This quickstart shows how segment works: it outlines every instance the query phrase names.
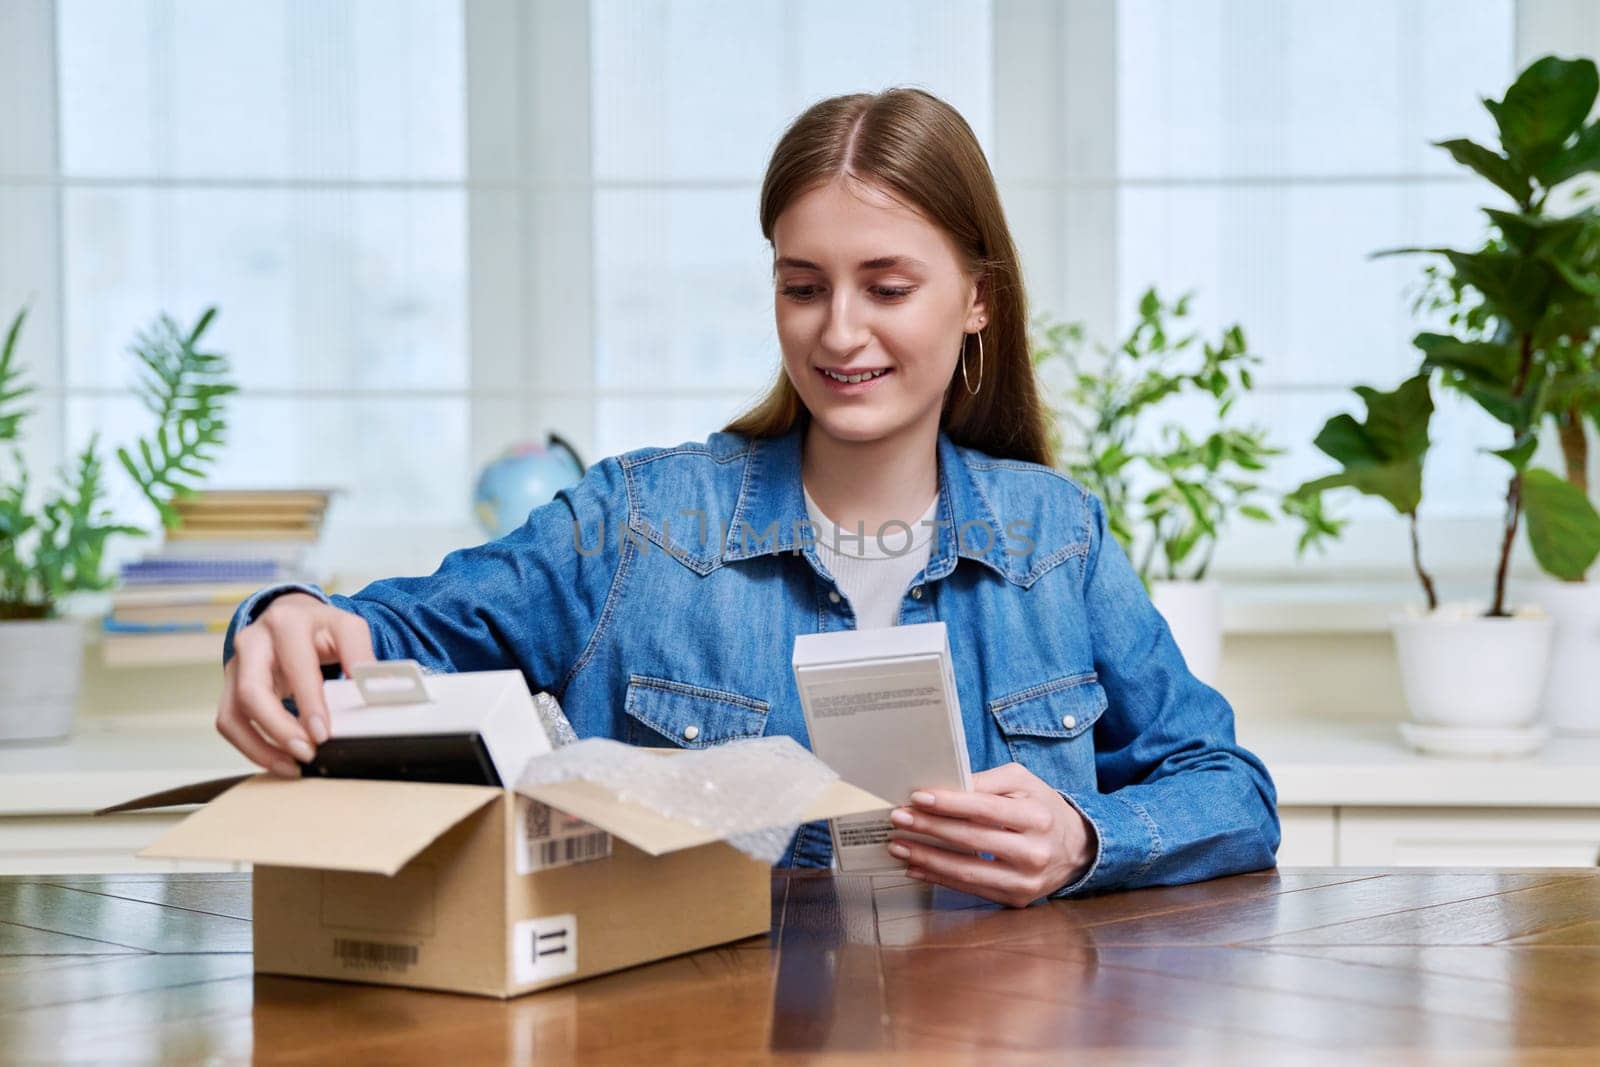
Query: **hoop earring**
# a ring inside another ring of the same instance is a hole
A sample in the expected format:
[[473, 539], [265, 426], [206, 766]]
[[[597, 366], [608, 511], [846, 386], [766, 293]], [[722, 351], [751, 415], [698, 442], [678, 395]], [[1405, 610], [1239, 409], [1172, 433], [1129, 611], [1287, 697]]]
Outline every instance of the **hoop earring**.
[[964, 339], [963, 350], [961, 356], [961, 366], [963, 381], [969, 395], [975, 396], [981, 388], [984, 366], [982, 333], [980, 328], [975, 335], [978, 341], [979, 353], [979, 373], [978, 378], [979, 384], [977, 388], [973, 388], [968, 378], [966, 355], [967, 351]]

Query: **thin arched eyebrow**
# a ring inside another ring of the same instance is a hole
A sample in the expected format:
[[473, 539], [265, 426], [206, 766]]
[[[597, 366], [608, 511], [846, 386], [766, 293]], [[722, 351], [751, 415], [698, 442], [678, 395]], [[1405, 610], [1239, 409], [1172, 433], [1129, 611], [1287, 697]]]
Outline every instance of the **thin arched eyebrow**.
[[[862, 261], [857, 268], [861, 270], [875, 270], [902, 267], [927, 271], [927, 264], [913, 257], [900, 255], [894, 255]], [[793, 257], [781, 257], [775, 260], [774, 269], [788, 268], [821, 271], [822, 267], [810, 261]]]

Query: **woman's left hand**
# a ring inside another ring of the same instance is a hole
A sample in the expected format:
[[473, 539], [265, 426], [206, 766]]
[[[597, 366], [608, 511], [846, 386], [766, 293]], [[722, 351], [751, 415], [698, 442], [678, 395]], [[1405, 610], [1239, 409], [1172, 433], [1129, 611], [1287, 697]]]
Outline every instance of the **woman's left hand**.
[[[932, 789], [912, 793], [912, 806], [893, 810], [890, 820], [898, 830], [918, 833], [947, 844], [949, 848], [894, 837], [889, 852], [908, 863], [907, 876], [1015, 907], [1023, 907], [1081, 877], [1095, 855], [1094, 831], [1080, 813], [1050, 786], [1016, 762], [973, 775], [971, 791]], [[968, 852], [991, 854], [992, 861]]]

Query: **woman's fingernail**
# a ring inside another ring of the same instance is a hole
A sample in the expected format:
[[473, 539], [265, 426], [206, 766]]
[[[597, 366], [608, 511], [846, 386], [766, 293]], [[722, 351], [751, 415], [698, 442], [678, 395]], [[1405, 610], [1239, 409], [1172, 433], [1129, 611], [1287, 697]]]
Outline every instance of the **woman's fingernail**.
[[925, 791], [918, 791], [911, 794], [911, 799], [913, 803], [923, 806], [932, 806], [935, 802], [935, 798], [933, 794]]
[[290, 743], [289, 747], [292, 754], [303, 763], [312, 761], [315, 755], [314, 750], [304, 739], [294, 738]]
[[898, 842], [893, 842], [889, 844], [888, 849], [891, 855], [899, 859], [909, 859], [910, 854], [909, 850], [905, 845]]
[[310, 720], [310, 731], [316, 743], [320, 745], [328, 739], [328, 729], [322, 718], [318, 716], [313, 716]]
[[270, 769], [273, 774], [282, 778], [298, 778], [300, 774], [298, 766], [287, 761], [279, 761], [274, 763]]
[[901, 808], [897, 808], [891, 811], [890, 820], [892, 824], [901, 827], [910, 827], [913, 821], [913, 816], [908, 810]]
[[919, 870], [909, 868], [905, 871], [905, 875], [910, 878], [920, 880], [925, 880], [925, 874]]

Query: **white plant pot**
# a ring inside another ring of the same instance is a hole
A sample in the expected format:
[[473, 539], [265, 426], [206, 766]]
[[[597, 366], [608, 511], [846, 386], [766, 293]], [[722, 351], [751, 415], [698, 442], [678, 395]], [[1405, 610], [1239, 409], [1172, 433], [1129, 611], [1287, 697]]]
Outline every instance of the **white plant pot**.
[[1201, 581], [1178, 581], [1154, 580], [1151, 584], [1152, 601], [1166, 620], [1191, 673], [1208, 685], [1215, 687], [1219, 676], [1223, 644], [1221, 583], [1210, 579]]
[[82, 625], [78, 620], [47, 620], [39, 621], [0, 621], [0, 742], [45, 740], [66, 737], [71, 731], [81, 685], [83, 653]]
[[1600, 734], [1600, 583], [1544, 580], [1528, 588], [1529, 598], [1542, 606], [1555, 623], [1555, 633], [1543, 703], [1543, 717], [1551, 728], [1564, 733], [1583, 734]]
[[1392, 624], [1405, 698], [1413, 721], [1430, 725], [1484, 728], [1520, 727], [1532, 723], [1538, 715], [1555, 628], [1549, 617], [1488, 618], [1477, 616], [1462, 618], [1419, 617], [1393, 619]]

